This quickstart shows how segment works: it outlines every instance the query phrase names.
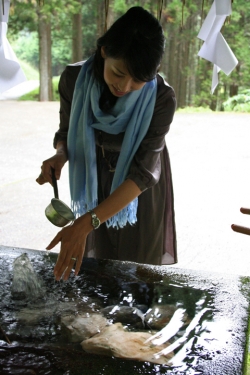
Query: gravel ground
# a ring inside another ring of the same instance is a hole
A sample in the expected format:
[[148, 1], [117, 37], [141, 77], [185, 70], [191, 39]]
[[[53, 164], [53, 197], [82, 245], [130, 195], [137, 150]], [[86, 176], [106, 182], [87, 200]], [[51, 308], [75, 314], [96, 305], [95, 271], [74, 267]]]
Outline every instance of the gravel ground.
[[[250, 217], [240, 213], [240, 207], [250, 207], [250, 180], [249, 176], [250, 156], [249, 138], [250, 134], [250, 114], [210, 113], [177, 113], [169, 133], [166, 138], [170, 154], [173, 174], [179, 262], [175, 267], [205, 270], [216, 272], [250, 275], [250, 236], [236, 233], [231, 230], [232, 223], [250, 227]], [[0, 170], [0, 245], [43, 250], [58, 231], [45, 217], [44, 211], [53, 196], [53, 188], [48, 185], [40, 186], [34, 181], [40, 172], [41, 162], [53, 154], [52, 142], [53, 136], [58, 126], [59, 102], [20, 102], [19, 101], [0, 101], [0, 121], [1, 125], [0, 154], [1, 161]], [[69, 205], [68, 177], [66, 168], [58, 185], [60, 198]]]

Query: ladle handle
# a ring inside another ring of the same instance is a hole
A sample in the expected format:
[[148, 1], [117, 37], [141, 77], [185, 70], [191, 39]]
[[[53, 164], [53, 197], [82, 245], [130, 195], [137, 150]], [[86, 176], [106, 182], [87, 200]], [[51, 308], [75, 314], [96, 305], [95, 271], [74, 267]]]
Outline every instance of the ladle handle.
[[54, 197], [58, 199], [59, 199], [58, 189], [57, 185], [57, 181], [55, 175], [55, 169], [51, 167], [51, 171], [52, 181], [54, 192]]

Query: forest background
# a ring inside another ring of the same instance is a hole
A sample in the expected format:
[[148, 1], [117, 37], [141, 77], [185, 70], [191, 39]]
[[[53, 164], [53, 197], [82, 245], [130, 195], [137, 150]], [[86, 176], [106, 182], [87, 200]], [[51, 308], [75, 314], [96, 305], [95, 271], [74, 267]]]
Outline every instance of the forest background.
[[132, 6], [138, 5], [142, 6], [159, 18], [160, 8], [158, 4], [162, 4], [160, 21], [162, 25], [166, 39], [166, 48], [160, 71], [166, 80], [175, 90], [179, 108], [192, 107], [206, 107], [214, 111], [235, 110], [250, 112], [250, 91], [249, 87], [250, 77], [250, 1], [236, 0], [232, 3], [232, 15], [227, 18], [221, 32], [239, 61], [238, 65], [228, 77], [221, 71], [219, 75], [219, 83], [213, 95], [211, 92], [211, 84], [213, 64], [197, 56], [203, 42], [197, 38], [201, 26], [214, 0], [165, 0], [161, 1], [151, 0], [136, 1], [132, 0], [91, 0], [45, 0], [41, 1], [31, 0], [12, 0], [11, 4], [8, 28], [8, 38], [19, 59], [26, 62], [39, 71], [40, 83], [38, 101], [57, 100], [57, 94], [53, 90], [53, 77], [59, 77], [67, 64], [87, 59], [95, 50], [97, 38], [102, 35], [105, 29]]

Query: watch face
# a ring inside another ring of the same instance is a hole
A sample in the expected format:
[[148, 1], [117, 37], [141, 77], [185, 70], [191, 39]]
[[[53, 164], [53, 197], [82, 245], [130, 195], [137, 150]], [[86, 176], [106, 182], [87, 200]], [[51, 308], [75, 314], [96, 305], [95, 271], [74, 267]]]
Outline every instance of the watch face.
[[92, 223], [94, 227], [94, 228], [98, 228], [100, 224], [100, 220], [97, 218], [93, 218]]
[[87, 211], [91, 214], [92, 220], [91, 222], [94, 229], [100, 228], [99, 227], [101, 223], [99, 219], [94, 212], [90, 210], [91, 211]]
[[95, 216], [96, 217], [92, 216], [92, 225], [94, 228], [95, 229], [99, 228], [100, 224], [100, 220]]

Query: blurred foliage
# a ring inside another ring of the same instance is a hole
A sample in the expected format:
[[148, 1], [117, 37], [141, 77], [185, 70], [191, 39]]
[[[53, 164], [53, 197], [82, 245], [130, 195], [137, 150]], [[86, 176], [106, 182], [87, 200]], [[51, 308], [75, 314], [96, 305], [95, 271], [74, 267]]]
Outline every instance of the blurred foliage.
[[[72, 46], [72, 15], [79, 11], [79, 2], [74, 0], [70, 0], [66, 3], [62, 0], [53, 0], [46, 2], [41, 8], [36, 2], [30, 1], [24, 2], [15, 0], [11, 8], [8, 26], [8, 38], [15, 52], [19, 58], [28, 62], [34, 67], [38, 69], [39, 63], [38, 19], [38, 12], [39, 12], [50, 18], [52, 26], [52, 75], [59, 75], [67, 64], [71, 63]], [[84, 1], [81, 8], [83, 29], [83, 49], [85, 58], [89, 56], [94, 50], [96, 41], [96, 24], [93, 20], [96, 12], [91, 3]]]
[[[224, 105], [230, 97], [236, 96], [249, 88], [250, 76], [250, 56], [249, 52], [250, 42], [250, 3], [243, 0], [235, 0], [232, 4], [232, 14], [226, 21], [221, 31], [222, 34], [239, 61], [238, 65], [229, 76], [220, 71], [219, 76], [219, 84], [214, 94], [211, 94], [211, 85], [213, 64], [196, 56], [203, 42], [197, 38], [199, 30], [213, 2], [210, 0], [204, 3], [204, 13], [202, 14], [202, 2], [198, 0], [187, 0], [183, 3], [179, 0], [170, 0], [163, 2], [161, 22], [166, 38], [166, 50], [161, 69], [169, 84], [173, 86], [176, 92], [178, 107], [184, 107], [191, 106], [209, 108], [213, 110], [228, 110], [230, 109], [248, 111], [248, 103], [241, 103], [239, 97]], [[30, 63], [33, 67], [38, 68], [39, 60], [38, 35], [38, 14], [50, 19], [52, 28], [52, 76], [60, 75], [66, 65], [72, 62], [72, 16], [80, 10], [82, 15], [83, 53], [82, 59], [88, 58], [95, 49], [97, 36], [100, 31], [100, 12], [103, 12], [103, 0], [93, 0], [92, 2], [84, 0], [55, 0], [45, 1], [40, 4], [35, 0], [12, 0], [8, 28], [8, 38], [16, 53], [17, 57]], [[132, 6], [139, 5], [152, 12], [156, 17], [158, 8], [156, 0], [110, 0], [109, 16], [112, 23]]]
[[39, 53], [38, 36], [37, 32], [34, 31], [30, 32], [27, 30], [23, 30], [18, 33], [17, 38], [12, 41], [12, 47], [15, 52], [20, 60], [28, 62], [30, 65], [37, 69], [38, 69], [39, 59]]
[[[38, 101], [39, 97], [39, 87], [35, 89], [19, 98], [20, 101]], [[56, 76], [58, 77], [53, 77], [52, 83], [53, 85], [53, 101], [58, 101], [60, 100], [59, 96], [58, 87], [60, 76]]]
[[28, 81], [29, 80], [39, 80], [39, 74], [38, 70], [25, 61], [19, 59], [19, 62], [22, 69]]
[[246, 112], [250, 113], [250, 89], [246, 89], [248, 90], [241, 91], [243, 92], [230, 98], [223, 103], [223, 107], [224, 111], [231, 111], [242, 112]]
[[212, 111], [208, 106], [206, 107], [202, 107], [188, 106], [190, 107], [181, 108], [177, 109], [177, 112], [180, 113], [199, 113], [212, 112]]

